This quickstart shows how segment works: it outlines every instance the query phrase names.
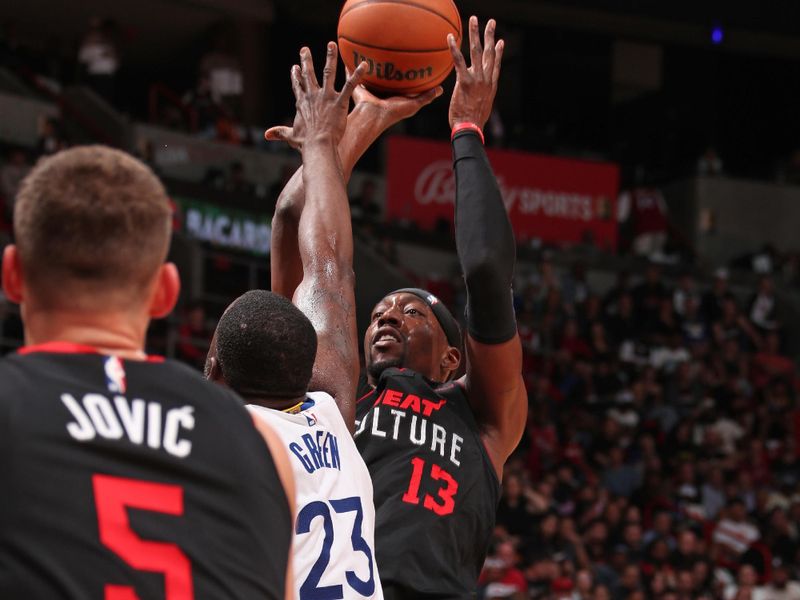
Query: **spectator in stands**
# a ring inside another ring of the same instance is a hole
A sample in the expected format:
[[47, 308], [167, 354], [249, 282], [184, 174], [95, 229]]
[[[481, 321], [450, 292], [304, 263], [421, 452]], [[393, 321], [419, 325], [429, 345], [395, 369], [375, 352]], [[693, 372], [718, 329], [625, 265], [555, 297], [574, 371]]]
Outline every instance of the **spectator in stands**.
[[725, 600], [757, 600], [756, 590], [758, 579], [758, 575], [754, 567], [749, 564], [742, 564], [738, 571], [736, 582], [726, 585], [723, 592], [723, 596]]
[[40, 127], [39, 138], [37, 144], [37, 154], [40, 156], [46, 156], [54, 154], [67, 147], [66, 141], [60, 131], [60, 124], [54, 117], [44, 117], [40, 123]]
[[[509, 541], [505, 541], [498, 543], [493, 554], [487, 558], [479, 582], [479, 586], [487, 586], [486, 595], [497, 594], [499, 585], [505, 586], [504, 592], [508, 592], [519, 595], [524, 598], [528, 589], [528, 583], [523, 573], [515, 566], [519, 561], [519, 556], [513, 544]], [[494, 584], [494, 591], [489, 589]]]
[[791, 580], [791, 572], [788, 563], [780, 559], [774, 559], [772, 567], [772, 576], [770, 581], [767, 585], [757, 588], [755, 596], [760, 599], [767, 600], [800, 600], [800, 583], [795, 580]]
[[714, 531], [712, 540], [714, 544], [716, 553], [719, 559], [735, 561], [749, 548], [751, 544], [759, 539], [760, 535], [758, 528], [748, 519], [745, 501], [735, 497], [728, 505], [725, 510], [725, 515], [720, 521]]
[[762, 276], [759, 280], [757, 293], [749, 300], [749, 314], [750, 320], [759, 330], [761, 334], [774, 331], [780, 326], [776, 318], [777, 308], [777, 301], [775, 296], [772, 278], [768, 276]]
[[701, 176], [706, 176], [717, 177], [723, 175], [723, 163], [716, 150], [713, 146], [709, 146], [699, 158], [697, 164], [697, 174]]
[[720, 267], [714, 273], [714, 277], [711, 289], [704, 294], [701, 303], [701, 312], [706, 322], [709, 326], [721, 318], [723, 311], [723, 303], [731, 294], [729, 290], [729, 273], [727, 269]]
[[634, 254], [647, 257], [655, 257], [662, 254], [668, 240], [669, 224], [667, 207], [662, 194], [658, 189], [638, 188], [631, 191], [622, 193], [619, 198], [618, 205], [618, 219], [621, 223], [630, 222], [634, 233], [632, 247]]
[[675, 313], [680, 317], [684, 317], [686, 313], [686, 305], [691, 301], [700, 302], [700, 298], [696, 289], [694, 279], [690, 273], [682, 273], [678, 281], [678, 284], [673, 293], [673, 308]]
[[666, 287], [662, 278], [662, 270], [659, 264], [651, 263], [646, 268], [644, 280], [632, 289], [635, 313], [641, 327], [652, 330], [657, 320], [663, 299], [668, 296]]
[[714, 340], [718, 347], [722, 347], [726, 341], [732, 341], [741, 349], [758, 348], [761, 344], [761, 339], [758, 333], [745, 316], [740, 313], [738, 303], [732, 295], [727, 295], [722, 302], [722, 313], [720, 317], [713, 325], [713, 332]]
[[120, 56], [115, 39], [116, 29], [112, 21], [93, 17], [89, 23], [89, 28], [80, 45], [77, 58], [80, 69], [80, 78], [90, 87], [109, 102], [113, 103], [115, 99], [115, 83], [116, 75], [120, 67]]
[[211, 332], [207, 322], [204, 305], [199, 300], [188, 304], [184, 312], [182, 321], [178, 330], [179, 337], [176, 354], [177, 358], [201, 370], [204, 366], [209, 344], [211, 340]]
[[496, 517], [497, 524], [503, 527], [509, 535], [523, 538], [532, 534], [535, 517], [535, 513], [529, 498], [525, 496], [526, 490], [523, 486], [521, 478], [518, 474], [512, 472], [504, 477], [503, 484], [504, 492], [499, 504]]
[[246, 180], [244, 166], [240, 161], [236, 161], [230, 164], [226, 178], [223, 186], [225, 191], [231, 193], [236, 194], [253, 195], [255, 191], [253, 184]]
[[216, 124], [221, 115], [221, 109], [215, 100], [212, 94], [210, 77], [207, 72], [201, 71], [198, 76], [195, 88], [186, 93], [183, 97], [183, 103], [192, 110], [196, 116], [196, 122], [195, 124], [197, 132], [200, 136], [209, 139], [213, 139], [216, 134]]
[[199, 65], [200, 79], [207, 78], [209, 85], [211, 97], [214, 103], [224, 109], [231, 121], [237, 121], [241, 114], [241, 104], [244, 91], [244, 79], [241, 64], [234, 54], [233, 49], [233, 35], [232, 26], [228, 23], [223, 23], [217, 26], [213, 34], [211, 49], [202, 58]]

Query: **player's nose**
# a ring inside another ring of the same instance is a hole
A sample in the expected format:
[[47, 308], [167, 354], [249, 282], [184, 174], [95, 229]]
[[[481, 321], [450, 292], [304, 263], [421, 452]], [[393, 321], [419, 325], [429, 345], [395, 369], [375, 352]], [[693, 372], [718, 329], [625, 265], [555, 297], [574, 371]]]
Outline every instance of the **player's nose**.
[[378, 320], [379, 326], [389, 325], [396, 326], [400, 326], [402, 312], [397, 307], [393, 307], [388, 309], [380, 316]]

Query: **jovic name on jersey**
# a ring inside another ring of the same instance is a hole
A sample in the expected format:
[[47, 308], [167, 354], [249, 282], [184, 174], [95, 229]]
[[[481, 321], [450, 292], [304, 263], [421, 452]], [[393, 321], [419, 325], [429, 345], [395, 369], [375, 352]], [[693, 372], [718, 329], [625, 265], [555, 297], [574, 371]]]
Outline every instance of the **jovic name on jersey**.
[[411, 370], [389, 368], [382, 373], [377, 385], [359, 400], [356, 409], [356, 444], [372, 475], [376, 512], [376, 531], [377, 557], [385, 590], [390, 590], [395, 598], [474, 598], [477, 586], [477, 579], [489, 545], [499, 493], [499, 482], [483, 445], [478, 427], [463, 388], [457, 383], [441, 384], [430, 381]]
[[124, 361], [97, 353], [94, 349], [70, 344], [49, 344], [0, 360], [0, 550], [0, 598], [70, 598], [224, 598], [282, 599], [291, 533], [289, 505], [270, 454], [240, 399], [183, 365], [169, 361]]
[[369, 598], [379, 600], [383, 598], [374, 549], [375, 515], [372, 484], [368, 470], [332, 397], [323, 392], [311, 392], [299, 412], [293, 414], [248, 404], [249, 411], [269, 424], [286, 445], [295, 478], [297, 512], [293, 553], [293, 564], [297, 596], [300, 600]]

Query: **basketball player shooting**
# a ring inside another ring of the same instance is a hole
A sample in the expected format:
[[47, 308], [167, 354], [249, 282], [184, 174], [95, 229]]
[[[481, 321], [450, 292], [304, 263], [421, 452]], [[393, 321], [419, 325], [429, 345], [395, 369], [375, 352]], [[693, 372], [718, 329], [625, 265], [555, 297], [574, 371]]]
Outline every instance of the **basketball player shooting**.
[[145, 599], [189, 600], [199, 598], [284, 599], [289, 575], [287, 567], [292, 531], [292, 479], [285, 450], [267, 426], [261, 425], [262, 439], [238, 396], [210, 384], [184, 365], [145, 355], [145, 335], [151, 318], [167, 316], [177, 300], [179, 285], [177, 269], [165, 261], [170, 237], [171, 213], [165, 189], [146, 165], [115, 149], [92, 146], [69, 149], [40, 161], [23, 182], [15, 204], [14, 222], [17, 244], [5, 248], [2, 267], [4, 292], [21, 306], [27, 347], [0, 362], [0, 598]]
[[456, 248], [467, 287], [466, 376], [451, 382], [461, 362], [461, 334], [454, 318], [439, 300], [424, 290], [410, 289], [390, 293], [374, 307], [364, 342], [369, 390], [358, 402], [356, 440], [373, 478], [377, 516], [376, 545], [386, 598], [472, 598], [490, 541], [504, 463], [520, 441], [527, 415], [527, 396], [522, 378], [522, 355], [513, 309], [511, 287], [515, 258], [515, 241], [499, 188], [484, 150], [482, 130], [489, 117], [497, 88], [505, 42], [495, 42], [495, 21], [488, 21], [482, 46], [476, 17], [469, 19], [470, 64], [469, 68], [452, 35], [448, 39], [457, 78], [449, 109], [456, 180], [455, 230]]
[[[219, 321], [206, 366], [207, 377], [236, 390], [249, 402], [251, 413], [277, 431], [291, 457], [297, 488], [297, 515], [293, 553], [296, 596], [301, 600], [317, 598], [383, 598], [374, 552], [375, 513], [370, 475], [352, 439], [353, 411], [359, 367], [353, 272], [353, 244], [349, 205], [337, 148], [344, 133], [351, 94], [362, 78], [365, 64], [355, 70], [339, 94], [333, 89], [337, 62], [337, 44], [329, 43], [322, 84], [318, 85], [309, 48], [301, 49], [301, 65], [291, 70], [292, 87], [297, 101], [297, 115], [292, 129], [285, 132], [288, 142], [301, 149], [303, 160], [302, 180], [308, 195], [297, 224], [302, 280], [294, 292], [293, 304], [280, 295], [260, 290], [247, 292], [230, 306]], [[348, 407], [350, 418], [348, 426], [336, 405]]]
[[[386, 296], [375, 308], [364, 342], [369, 389], [357, 404], [356, 442], [372, 474], [377, 516], [376, 551], [386, 598], [473, 598], [493, 526], [504, 462], [519, 442], [526, 421], [527, 399], [521, 375], [521, 350], [512, 306], [511, 285], [515, 256], [513, 235], [497, 184], [482, 145], [482, 129], [488, 119], [497, 88], [504, 44], [494, 40], [495, 21], [488, 22], [483, 48], [476, 17], [469, 22], [471, 66], [467, 65], [453, 38], [448, 40], [458, 77], [448, 114], [453, 132], [454, 167], [456, 172], [456, 247], [468, 289], [466, 377], [450, 382], [461, 362], [462, 339], [456, 320], [437, 298], [423, 290], [399, 290]], [[291, 217], [302, 203], [302, 187], [289, 183], [279, 202], [272, 248], [273, 289], [290, 295], [297, 280], [296, 239]], [[360, 107], [356, 104], [341, 146], [348, 150], [375, 139], [382, 131], [377, 122], [358, 129], [350, 127]], [[272, 139], [284, 139], [286, 132], [272, 130]], [[371, 110], [379, 100], [370, 100], [364, 108]]]

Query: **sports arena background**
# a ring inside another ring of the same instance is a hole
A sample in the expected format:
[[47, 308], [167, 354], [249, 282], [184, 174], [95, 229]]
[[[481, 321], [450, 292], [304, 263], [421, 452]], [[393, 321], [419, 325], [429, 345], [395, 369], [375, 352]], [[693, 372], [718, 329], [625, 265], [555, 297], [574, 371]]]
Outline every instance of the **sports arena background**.
[[[800, 35], [800, 7], [686, 1], [634, 3], [621, 0], [513, 1], [477, 2], [459, 1], [462, 16], [496, 17], [507, 47], [496, 110], [485, 132], [519, 243], [515, 303], [524, 345], [530, 416], [526, 436], [507, 468], [494, 545], [481, 579], [485, 598], [664, 599], [722, 598], [779, 600], [800, 598], [800, 414], [796, 357], [800, 354]], [[184, 278], [181, 310], [152, 328], [149, 349], [201, 367], [215, 320], [228, 302], [246, 289], [269, 286], [269, 223], [278, 192], [300, 160], [290, 150], [261, 141], [265, 126], [287, 122], [294, 113], [288, 71], [303, 43], [318, 49], [335, 35], [338, 4], [329, 0], [153, 0], [63, 3], [33, 0], [0, 4], [0, 244], [12, 239], [10, 220], [17, 185], [38, 156], [90, 141], [119, 146], [143, 158], [163, 177], [176, 207], [172, 255]], [[349, 187], [357, 241], [356, 267], [360, 310], [368, 310], [386, 289], [414, 283], [431, 289], [460, 314], [465, 303], [452, 238], [447, 136], [446, 102], [441, 99], [383, 139], [362, 161]], [[22, 343], [17, 309], [0, 298], [0, 348], [7, 353]]]

